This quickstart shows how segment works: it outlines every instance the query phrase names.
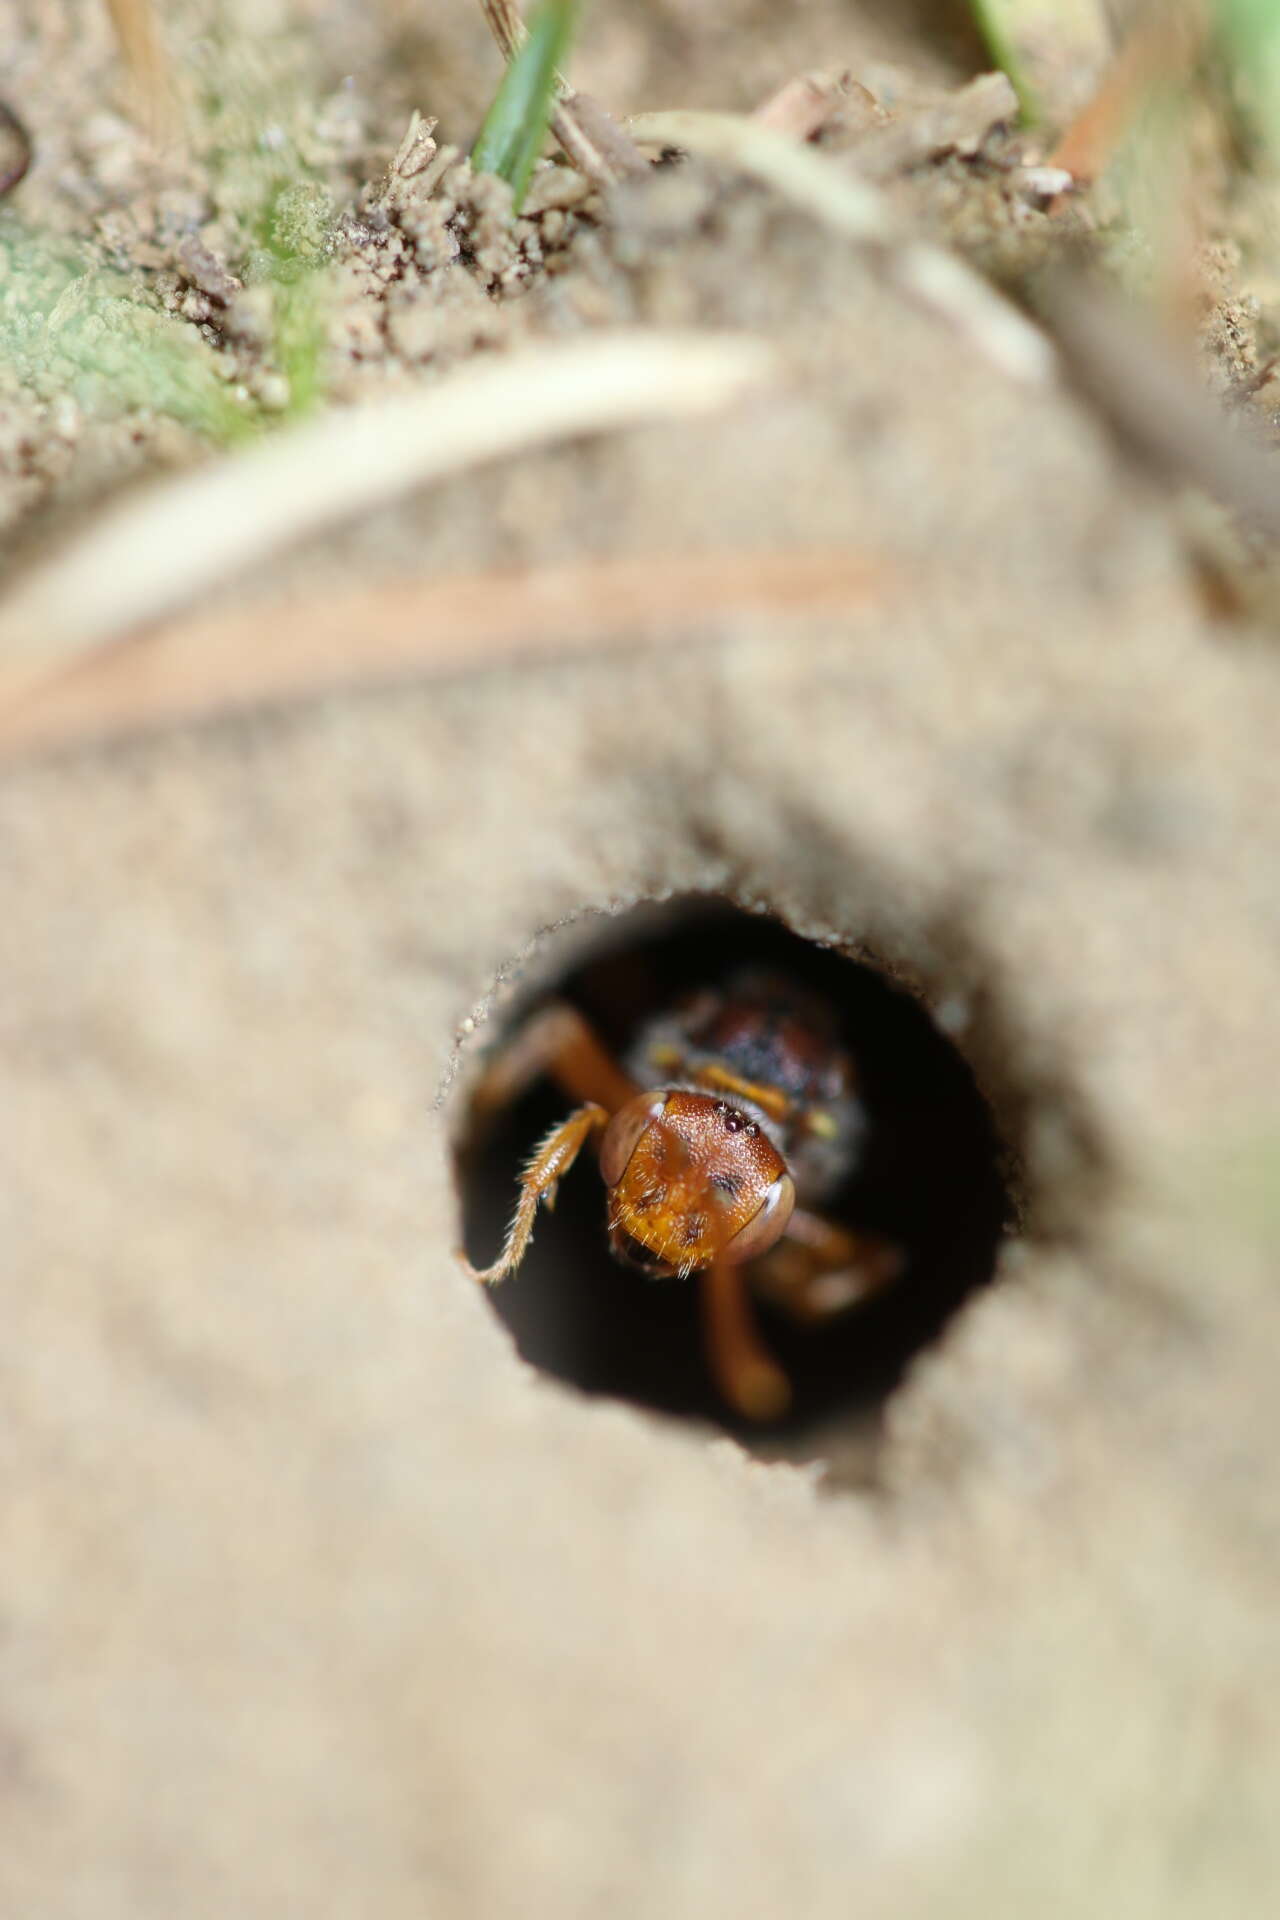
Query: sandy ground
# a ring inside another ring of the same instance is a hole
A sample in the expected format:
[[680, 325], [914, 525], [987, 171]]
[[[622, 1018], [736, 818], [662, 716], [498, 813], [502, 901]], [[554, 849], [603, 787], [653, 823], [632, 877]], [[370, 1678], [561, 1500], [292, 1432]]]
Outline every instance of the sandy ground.
[[[363, 589], [638, 561], [658, 576], [706, 557], [865, 557], [864, 585], [814, 599], [694, 594], [685, 611], [635, 595], [601, 621], [608, 643], [558, 650], [553, 631], [514, 666], [482, 640], [448, 669], [41, 751], [10, 752], [0, 782], [4, 1349], [0, 1904], [6, 1913], [131, 1920], [141, 1915], [1093, 1915], [1100, 1903], [1137, 1920], [1266, 1911], [1280, 1887], [1273, 1120], [1279, 1028], [1275, 657], [1264, 633], [1224, 618], [1170, 490], [1138, 471], [1059, 376], [1015, 380], [878, 259], [702, 164], [578, 205], [545, 249], [560, 266], [517, 275], [501, 234], [451, 263], [428, 208], [396, 209], [396, 261], [350, 224], [332, 265], [340, 288], [325, 337], [343, 402], [441, 377], [476, 353], [617, 325], [739, 329], [771, 346], [777, 373], [733, 408], [503, 459], [284, 554], [193, 610], [260, 625]], [[709, 1427], [582, 1395], [527, 1367], [461, 1267], [451, 1144], [465, 1123], [459, 1092], [521, 967], [544, 934], [573, 942], [599, 912], [694, 889], [768, 908], [805, 936], [841, 942], [907, 985], [945, 1025], [991, 1104], [1023, 1209], [992, 1285], [975, 1296], [882, 1404], [790, 1440], [767, 1461]], [[89, 7], [53, 11], [37, 28], [4, 27], [9, 92], [43, 143], [8, 220], [70, 238], [120, 225], [124, 275], [258, 395], [280, 371], [173, 262], [194, 230], [135, 170], [148, 166], [109, 81], [109, 40]], [[621, 106], [750, 103], [803, 65], [894, 63], [919, 88], [960, 84], [979, 60], [960, 32], [935, 36], [925, 8], [599, 7], [582, 81]], [[337, 211], [384, 180], [411, 107], [465, 139], [491, 62], [471, 19], [342, 8], [259, 33], [288, 142], [308, 126], [313, 176]], [[99, 510], [131, 477], [204, 457], [193, 421], [80, 386], [68, 403], [56, 327], [9, 382], [3, 508], [12, 552], [30, 557]], [[1044, 217], [1005, 170], [943, 158], [893, 194], [935, 231], [1037, 234]], [[240, 278], [254, 169], [198, 169], [169, 187]]]

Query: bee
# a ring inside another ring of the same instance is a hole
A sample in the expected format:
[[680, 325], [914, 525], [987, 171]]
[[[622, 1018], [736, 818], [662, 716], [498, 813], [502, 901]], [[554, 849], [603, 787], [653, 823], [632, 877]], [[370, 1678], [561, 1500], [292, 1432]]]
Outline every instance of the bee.
[[625, 1054], [616, 1058], [579, 1010], [559, 1000], [533, 1014], [489, 1062], [474, 1095], [472, 1115], [481, 1121], [510, 1104], [540, 1077], [548, 1076], [575, 1105], [541, 1142], [522, 1172], [514, 1215], [498, 1258], [475, 1276], [491, 1286], [516, 1271], [529, 1245], [540, 1204], [553, 1205], [559, 1183], [591, 1145], [606, 1192], [605, 1227], [614, 1258], [652, 1278], [697, 1282], [708, 1367], [723, 1402], [746, 1419], [763, 1422], [779, 1418], [791, 1404], [791, 1382], [761, 1340], [752, 1306], [753, 1294], [765, 1297], [800, 1322], [818, 1323], [877, 1294], [899, 1277], [905, 1263], [900, 1248], [879, 1234], [858, 1232], [821, 1211], [856, 1164], [866, 1121], [852, 1056], [842, 1044], [834, 1012], [818, 995], [776, 970], [750, 967], [648, 1015]]

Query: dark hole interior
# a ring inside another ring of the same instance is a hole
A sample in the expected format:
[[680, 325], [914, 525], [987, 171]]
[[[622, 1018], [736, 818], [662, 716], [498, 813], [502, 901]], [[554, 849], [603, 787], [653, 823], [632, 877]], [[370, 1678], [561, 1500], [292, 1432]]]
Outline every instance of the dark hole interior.
[[[905, 1275], [878, 1298], [817, 1326], [800, 1325], [764, 1301], [756, 1309], [762, 1334], [791, 1377], [795, 1400], [785, 1420], [765, 1430], [739, 1420], [717, 1397], [705, 1369], [695, 1280], [652, 1280], [613, 1261], [605, 1239], [605, 1194], [592, 1151], [587, 1151], [561, 1186], [554, 1213], [541, 1209], [532, 1245], [519, 1272], [487, 1293], [525, 1360], [580, 1389], [718, 1425], [765, 1454], [803, 1456], [819, 1428], [827, 1436], [836, 1417], [856, 1422], [863, 1435], [914, 1355], [933, 1340], [964, 1297], [989, 1279], [1012, 1208], [992, 1117], [961, 1054], [919, 1003], [871, 967], [799, 938], [773, 919], [699, 900], [609, 921], [605, 950], [576, 955], [566, 971], [512, 1016], [507, 1032], [546, 998], [563, 997], [581, 1009], [611, 1048], [621, 1053], [646, 1016], [696, 987], [723, 982], [744, 966], [766, 966], [819, 993], [835, 1010], [856, 1066], [867, 1120], [860, 1157], [826, 1211], [850, 1225], [891, 1236], [906, 1253]], [[467, 1252], [478, 1266], [494, 1259], [514, 1202], [520, 1168], [572, 1103], [553, 1084], [543, 1081], [521, 1098], [479, 1142], [460, 1127], [459, 1167]]]

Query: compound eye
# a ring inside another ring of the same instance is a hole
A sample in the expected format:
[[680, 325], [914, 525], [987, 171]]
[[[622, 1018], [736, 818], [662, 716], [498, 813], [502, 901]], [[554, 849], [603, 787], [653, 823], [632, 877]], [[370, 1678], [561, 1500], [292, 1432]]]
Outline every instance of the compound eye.
[[728, 1243], [724, 1249], [724, 1255], [736, 1263], [755, 1259], [770, 1249], [782, 1235], [790, 1219], [795, 1203], [795, 1187], [790, 1175], [784, 1173], [774, 1180], [767, 1190], [762, 1206]]
[[645, 1093], [630, 1101], [613, 1116], [605, 1131], [600, 1151], [600, 1170], [606, 1186], [612, 1188], [618, 1185], [641, 1137], [652, 1122], [660, 1116], [666, 1103], [666, 1094]]

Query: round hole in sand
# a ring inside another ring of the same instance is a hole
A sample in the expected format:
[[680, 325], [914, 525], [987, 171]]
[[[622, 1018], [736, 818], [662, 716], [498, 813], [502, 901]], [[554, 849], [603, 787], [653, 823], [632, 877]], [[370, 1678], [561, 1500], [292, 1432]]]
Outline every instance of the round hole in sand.
[[[532, 1244], [518, 1272], [486, 1294], [526, 1361], [575, 1388], [721, 1427], [765, 1457], [828, 1459], [839, 1482], [871, 1477], [881, 1410], [914, 1356], [934, 1341], [964, 1299], [990, 1279], [1014, 1209], [995, 1123], [960, 1050], [919, 1002], [872, 966], [801, 938], [772, 918], [700, 897], [634, 909], [569, 940], [560, 965], [542, 964], [536, 989], [522, 990], [485, 1040], [496, 1046], [544, 1000], [563, 997], [580, 1010], [611, 1049], [620, 1054], [652, 1011], [705, 984], [726, 983], [741, 969], [764, 968], [819, 994], [835, 1009], [855, 1065], [866, 1120], [860, 1153], [825, 1210], [853, 1228], [888, 1236], [906, 1257], [903, 1278], [874, 1300], [818, 1325], [802, 1325], [766, 1301], [754, 1304], [761, 1333], [792, 1382], [794, 1399], [786, 1419], [766, 1427], [746, 1423], [723, 1404], [708, 1374], [702, 1343], [696, 1280], [653, 1280], [614, 1261], [605, 1232], [605, 1194], [592, 1148], [561, 1184], [554, 1213], [541, 1208]], [[494, 1259], [516, 1197], [519, 1173], [534, 1148], [573, 1104], [553, 1083], [533, 1085], [477, 1142], [462, 1110], [455, 1130], [466, 1250], [477, 1266]]]

